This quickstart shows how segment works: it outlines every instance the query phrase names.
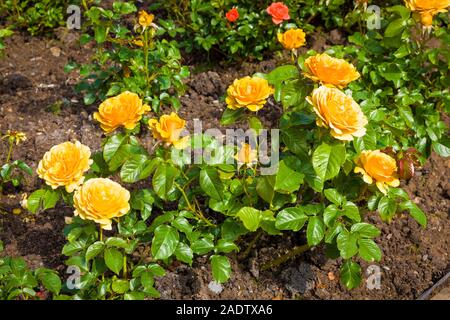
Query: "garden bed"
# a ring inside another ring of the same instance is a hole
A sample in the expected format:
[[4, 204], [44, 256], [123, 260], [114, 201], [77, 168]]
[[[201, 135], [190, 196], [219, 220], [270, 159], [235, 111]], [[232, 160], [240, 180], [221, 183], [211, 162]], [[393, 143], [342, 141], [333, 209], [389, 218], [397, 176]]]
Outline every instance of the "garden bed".
[[[281, 237], [264, 235], [250, 251], [249, 255], [241, 260], [238, 255], [231, 255], [233, 272], [231, 279], [218, 288], [210, 286], [211, 274], [204, 258], [197, 258], [192, 268], [177, 263], [170, 266], [165, 277], [158, 280], [155, 287], [160, 291], [163, 299], [346, 299], [414, 299], [449, 271], [450, 251], [450, 195], [449, 190], [450, 160], [433, 154], [427, 162], [404, 187], [413, 201], [427, 213], [428, 227], [423, 229], [408, 215], [400, 215], [389, 224], [381, 221], [377, 214], [367, 214], [365, 219], [379, 228], [383, 233], [375, 240], [383, 252], [383, 259], [377, 264], [382, 272], [381, 289], [369, 290], [364, 283], [360, 287], [350, 291], [342, 286], [338, 279], [340, 260], [328, 260], [320, 246], [272, 270], [260, 271], [261, 265], [295, 246], [306, 243], [303, 233], [291, 233]], [[19, 130], [26, 133], [28, 140], [14, 150], [13, 158], [24, 160], [35, 170], [40, 159], [51, 146], [76, 138], [94, 150], [99, 150], [103, 132], [92, 119], [93, 107], [85, 107], [80, 96], [73, 93], [72, 85], [77, 82], [76, 75], [63, 73], [64, 66], [69, 60], [86, 61], [91, 49], [78, 47], [76, 34], [62, 32], [57, 39], [32, 38], [18, 33], [7, 41], [6, 57], [0, 61], [0, 131]], [[31, 193], [43, 183], [34, 175], [26, 180], [21, 189], [11, 190], [1, 195], [0, 238], [5, 244], [5, 255], [24, 257], [33, 269], [42, 266], [57, 269], [63, 276], [66, 267], [60, 251], [65, 242], [62, 232], [66, 217], [73, 217], [72, 209], [61, 206], [37, 215], [13, 214], [13, 209], [20, 208], [21, 193]], [[201, 73], [202, 66], [191, 66], [192, 74], [188, 81], [188, 92], [181, 98], [182, 106], [179, 115], [188, 121], [189, 129], [194, 118], [201, 118], [205, 129], [222, 127], [218, 121], [227, 106], [220, 99], [234, 79], [258, 72], [268, 72], [277, 65], [271, 60], [265, 62], [229, 67], [217, 67]], [[271, 107], [262, 110], [263, 123], [268, 127], [275, 127], [282, 108], [269, 101]], [[326, 38], [316, 36], [312, 45], [319, 50], [329, 42], [339, 42], [335, 32]], [[143, 145], [149, 149], [154, 140], [147, 134]], [[7, 146], [1, 145], [0, 154], [4, 154]], [[362, 261], [363, 271], [370, 264]], [[254, 234], [244, 240], [250, 243]], [[246, 242], [239, 247], [246, 248]]]

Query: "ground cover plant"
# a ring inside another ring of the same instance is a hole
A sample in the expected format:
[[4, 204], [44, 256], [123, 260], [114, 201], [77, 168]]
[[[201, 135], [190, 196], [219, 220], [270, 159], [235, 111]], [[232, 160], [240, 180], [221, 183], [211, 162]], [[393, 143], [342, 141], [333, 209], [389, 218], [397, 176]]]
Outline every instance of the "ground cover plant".
[[[384, 255], [379, 241], [383, 228], [373, 222], [376, 214], [386, 226], [407, 214], [422, 228], [427, 228], [428, 215], [403, 188], [434, 152], [443, 157], [449, 157], [450, 147], [445, 117], [449, 109], [448, 52], [448, 1], [395, 1], [384, 3], [378, 14], [367, 11], [371, 1], [320, 1], [316, 6], [310, 1], [262, 2], [255, 4], [249, 1], [192, 1], [175, 4], [169, 1], [140, 8], [130, 2], [115, 2], [104, 8], [99, 3], [83, 2], [83, 25], [80, 43], [91, 46], [93, 54], [89, 62], [70, 61], [65, 68], [66, 73], [78, 71], [80, 78], [74, 89], [92, 113], [89, 119], [102, 134], [101, 147], [95, 150], [86, 140], [68, 139], [45, 150], [35, 167], [41, 185], [21, 200], [22, 207], [33, 215], [44, 215], [53, 208], [68, 207], [74, 214], [65, 220], [63, 252], [65, 266], [75, 272], [76, 277], [65, 279], [56, 271], [44, 268], [30, 270], [21, 258], [0, 258], [0, 296], [4, 299], [86, 299], [137, 300], [162, 297], [156, 283], [176, 265], [194, 266], [196, 260], [204, 257], [215, 283], [224, 285], [233, 275], [233, 254], [245, 259], [259, 239], [282, 239], [294, 235], [302, 238], [301, 243], [261, 264], [260, 271], [275, 269], [299, 254], [323, 248], [328, 259], [339, 259], [339, 282], [349, 291], [362, 286], [366, 263], [379, 263]], [[250, 73], [234, 78], [218, 101], [225, 109], [215, 114], [223, 129], [195, 130], [184, 115], [183, 97], [190, 72], [182, 63], [182, 53], [216, 50], [230, 62], [245, 59], [265, 59], [276, 52], [276, 63], [269, 71]], [[21, 185], [23, 174], [34, 174], [26, 162], [12, 158], [12, 148], [26, 139], [22, 132], [9, 130], [1, 137], [9, 152], [1, 159], [0, 189], [5, 195]], [[346, 39], [340, 44], [328, 45], [320, 51], [309, 49], [311, 34], [334, 28], [343, 28]], [[271, 108], [278, 110], [267, 126], [265, 112]], [[379, 19], [379, 26], [373, 29], [367, 20]]]

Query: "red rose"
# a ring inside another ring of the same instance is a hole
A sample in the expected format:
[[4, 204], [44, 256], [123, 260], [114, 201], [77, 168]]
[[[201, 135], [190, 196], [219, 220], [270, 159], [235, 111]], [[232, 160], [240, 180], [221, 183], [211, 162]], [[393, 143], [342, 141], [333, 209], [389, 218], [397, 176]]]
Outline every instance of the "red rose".
[[282, 20], [286, 20], [290, 19], [289, 12], [289, 8], [281, 2], [275, 2], [270, 5], [266, 10], [268, 14], [272, 16], [272, 20], [274, 24], [279, 24], [284, 21]]
[[233, 8], [227, 12], [226, 15], [226, 19], [230, 22], [235, 22], [239, 17], [239, 13], [237, 9], [235, 8]]

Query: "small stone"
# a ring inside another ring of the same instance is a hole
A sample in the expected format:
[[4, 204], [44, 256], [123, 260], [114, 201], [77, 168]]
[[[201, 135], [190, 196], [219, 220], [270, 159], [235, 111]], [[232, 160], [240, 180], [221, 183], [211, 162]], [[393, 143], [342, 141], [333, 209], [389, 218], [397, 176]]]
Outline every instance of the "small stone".
[[55, 47], [50, 48], [50, 52], [51, 52], [53, 56], [58, 57], [61, 55], [61, 50], [60, 48], [55, 46]]
[[336, 277], [335, 276], [333, 272], [331, 271], [329, 272], [328, 273], [328, 278], [330, 281], [334, 281]]
[[209, 290], [215, 294], [220, 294], [223, 290], [223, 286], [221, 284], [214, 281], [211, 281], [208, 285]]

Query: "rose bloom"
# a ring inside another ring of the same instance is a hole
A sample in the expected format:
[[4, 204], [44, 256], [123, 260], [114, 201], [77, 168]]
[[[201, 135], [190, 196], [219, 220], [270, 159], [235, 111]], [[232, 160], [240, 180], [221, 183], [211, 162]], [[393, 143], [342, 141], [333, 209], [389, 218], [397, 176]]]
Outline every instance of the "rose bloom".
[[283, 33], [278, 33], [277, 35], [278, 41], [282, 44], [285, 49], [291, 50], [296, 49], [300, 47], [305, 45], [306, 40], [305, 39], [306, 35], [302, 29], [290, 29]]
[[107, 99], [100, 104], [98, 111], [94, 113], [94, 119], [99, 122], [102, 129], [107, 133], [111, 132], [122, 126], [129, 130], [134, 129], [137, 124], [141, 119], [143, 114], [148, 111], [150, 111], [150, 107], [144, 104], [137, 94], [127, 91], [125, 91], [117, 96]]
[[252, 111], [256, 112], [264, 106], [269, 96], [274, 93], [274, 89], [268, 85], [268, 81], [262, 78], [245, 76], [244, 78], [234, 80], [233, 84], [227, 89], [227, 97], [226, 99], [227, 107], [234, 110], [245, 107]]
[[397, 167], [395, 159], [379, 150], [372, 151], [363, 151], [360, 156], [356, 160], [356, 166], [354, 170], [355, 173], [362, 173], [364, 182], [371, 184], [375, 181], [377, 187], [382, 193], [387, 194], [389, 186], [398, 187], [400, 183], [399, 179], [397, 177]]
[[108, 230], [112, 230], [112, 219], [120, 217], [128, 213], [130, 209], [129, 201], [130, 197], [129, 191], [124, 188], [119, 184], [109, 179], [103, 178], [95, 178], [89, 180], [85, 183], [75, 192], [73, 197], [75, 210], [74, 212], [75, 216], [79, 216], [85, 220], [91, 220], [99, 223], [102, 229]]
[[318, 126], [329, 128], [331, 129], [331, 135], [335, 138], [340, 140], [349, 141], [353, 140], [353, 137], [361, 137], [365, 135], [366, 131], [365, 127], [368, 122], [359, 105], [354, 101], [352, 97], [348, 96], [338, 89], [332, 87], [322, 86], [314, 90], [311, 97], [307, 97], [307, 101], [312, 105], [314, 110], [318, 117], [317, 122]]
[[152, 14], [150, 14], [143, 10], [141, 10], [140, 12], [139, 10], [138, 19], [139, 25], [140, 25], [144, 28], [148, 27], [152, 24], [154, 19], [154, 15]]
[[405, 5], [412, 11], [418, 12], [420, 16], [423, 26], [428, 28], [432, 26], [433, 16], [439, 13], [443, 12], [447, 12], [447, 9], [450, 5], [450, 0], [405, 0]]
[[281, 2], [275, 2], [270, 5], [266, 10], [268, 14], [272, 16], [272, 20], [274, 24], [279, 24], [283, 22], [284, 20], [288, 20], [290, 19], [289, 12], [289, 8]]
[[244, 164], [248, 167], [250, 167], [255, 163], [257, 162], [257, 151], [252, 149], [250, 145], [246, 143], [241, 143], [241, 148], [237, 154], [236, 153], [235, 158], [238, 162], [239, 167], [240, 166]]
[[312, 56], [306, 59], [304, 64], [308, 71], [303, 74], [314, 81], [318, 81], [324, 84], [329, 84], [340, 88], [344, 88], [351, 82], [358, 79], [361, 76], [353, 65], [342, 59], [332, 57], [325, 53]]
[[46, 184], [55, 189], [61, 186], [64, 186], [67, 192], [72, 193], [84, 180], [84, 173], [89, 170], [92, 161], [90, 158], [91, 153], [89, 147], [82, 145], [80, 142], [76, 141], [74, 143], [70, 142], [66, 142], [52, 147], [49, 151], [44, 154], [43, 159], [39, 162], [37, 172], [39, 177], [45, 180]]
[[226, 14], [226, 19], [230, 22], [235, 22], [239, 17], [240, 16], [238, 10], [235, 8], [231, 8]]
[[154, 138], [164, 142], [166, 146], [173, 145], [177, 149], [182, 149], [186, 147], [189, 140], [189, 136], [187, 136], [180, 138], [181, 133], [185, 127], [186, 121], [180, 118], [177, 114], [172, 112], [170, 115], [164, 115], [160, 117], [159, 121], [156, 119], [151, 119], [148, 124], [150, 129], [152, 130], [153, 136]]

